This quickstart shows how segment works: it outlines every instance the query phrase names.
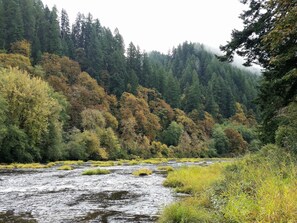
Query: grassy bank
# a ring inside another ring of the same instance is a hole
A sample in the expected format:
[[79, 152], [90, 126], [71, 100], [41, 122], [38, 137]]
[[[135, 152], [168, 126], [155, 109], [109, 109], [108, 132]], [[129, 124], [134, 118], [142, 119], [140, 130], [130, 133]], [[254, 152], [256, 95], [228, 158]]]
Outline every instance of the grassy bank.
[[177, 191], [189, 193], [193, 196], [184, 199], [167, 207], [160, 218], [159, 223], [182, 222], [228, 222], [232, 223], [257, 222], [297, 222], [297, 167], [295, 157], [273, 145], [268, 145], [256, 154], [249, 155], [240, 160], [228, 165], [224, 164], [218, 164], [206, 167], [190, 167], [180, 169], [169, 174], [163, 185], [175, 187]]

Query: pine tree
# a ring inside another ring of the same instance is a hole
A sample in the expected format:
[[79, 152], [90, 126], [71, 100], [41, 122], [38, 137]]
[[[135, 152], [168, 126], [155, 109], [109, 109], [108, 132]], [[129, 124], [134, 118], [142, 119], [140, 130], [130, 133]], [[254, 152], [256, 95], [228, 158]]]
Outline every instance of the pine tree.
[[48, 19], [49, 19], [49, 29], [48, 34], [49, 32], [48, 47], [48, 51], [49, 53], [53, 53], [59, 55], [61, 55], [62, 51], [61, 41], [60, 34], [60, 28], [58, 18], [57, 11], [56, 7], [53, 7]]
[[19, 1], [15, 0], [2, 0], [4, 5], [4, 13], [0, 16], [3, 16], [4, 22], [5, 25], [3, 30], [5, 34], [4, 33], [5, 38], [5, 42], [4, 44], [6, 49], [8, 49], [9, 48], [11, 43], [15, 42], [24, 38], [24, 28], [20, 5]]
[[71, 33], [69, 19], [67, 12], [63, 9], [62, 8], [61, 15], [61, 39], [62, 51], [63, 55], [65, 55], [69, 57], [73, 57], [74, 53], [74, 48], [73, 43], [71, 37]]
[[36, 22], [34, 4], [34, 0], [20, 0], [20, 5], [22, 16], [23, 23], [24, 29], [24, 39], [25, 39], [31, 42], [33, 41], [36, 31]]
[[166, 85], [165, 94], [166, 102], [170, 104], [173, 108], [178, 108], [180, 105], [180, 98], [181, 96], [179, 83], [176, 78], [174, 78], [172, 74], [169, 74]]
[[[0, 32], [0, 49], [5, 49], [5, 32]], [[5, 23], [4, 16], [0, 16], [0, 30], [4, 30], [5, 28]], [[4, 7], [3, 0], [0, 0], [0, 15], [4, 15]]]

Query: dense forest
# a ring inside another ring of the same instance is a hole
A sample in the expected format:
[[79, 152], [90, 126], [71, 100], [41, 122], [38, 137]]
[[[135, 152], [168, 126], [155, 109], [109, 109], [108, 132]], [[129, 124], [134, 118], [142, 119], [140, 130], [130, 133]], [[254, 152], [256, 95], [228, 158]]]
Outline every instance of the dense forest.
[[173, 157], [203, 157], [240, 155], [252, 150], [258, 150], [260, 143], [256, 135], [257, 118], [260, 114], [254, 102], [258, 94], [259, 76], [219, 61], [215, 55], [207, 50], [202, 44], [185, 42], [170, 51], [167, 55], [157, 52], [146, 53], [132, 43], [125, 47], [123, 38], [117, 29], [113, 32], [101, 25], [98, 19], [94, 19], [91, 14], [85, 15], [78, 13], [75, 23], [71, 25], [66, 10], [59, 12], [55, 7], [50, 9], [39, 0], [0, 0], [0, 25], [1, 29], [0, 40], [0, 162], [30, 162], [37, 161], [44, 162], [65, 159], [100, 160], [126, 158]]

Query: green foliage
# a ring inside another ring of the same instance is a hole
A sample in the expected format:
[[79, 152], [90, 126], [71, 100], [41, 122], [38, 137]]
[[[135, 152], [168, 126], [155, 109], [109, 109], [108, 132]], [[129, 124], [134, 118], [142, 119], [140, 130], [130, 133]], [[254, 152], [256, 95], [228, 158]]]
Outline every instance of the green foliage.
[[81, 174], [84, 175], [96, 175], [109, 174], [110, 172], [109, 170], [105, 169], [88, 169], [90, 170], [86, 170]]
[[260, 149], [261, 144], [258, 138], [258, 135], [256, 130], [256, 126], [252, 117], [247, 118], [240, 104], [236, 103], [237, 113], [228, 120], [221, 124], [217, 124], [213, 125], [210, 143], [210, 148], [214, 150], [219, 155], [223, 155], [236, 156], [244, 154], [249, 151], [256, 151]]
[[114, 131], [110, 128], [107, 128], [107, 129], [103, 131], [100, 137], [101, 142], [101, 146], [104, 148], [106, 148], [106, 150], [109, 156], [109, 159], [114, 159], [112, 160], [119, 158], [124, 158], [122, 157], [123, 155], [121, 150], [121, 146], [118, 138]]
[[78, 131], [74, 131], [70, 137], [70, 140], [66, 146], [67, 155], [69, 159], [80, 160], [104, 160], [108, 159], [108, 155], [107, 151], [100, 146], [100, 138], [95, 132], [87, 130], [83, 132]]
[[202, 222], [295, 222], [297, 218], [295, 201], [296, 197], [296, 157], [293, 155], [274, 145], [267, 145], [255, 154], [246, 156], [242, 159], [232, 163], [206, 167], [200, 167], [200, 170], [194, 167], [177, 170], [169, 174], [164, 184], [170, 186], [176, 187], [178, 191], [191, 192], [192, 197], [183, 200], [166, 208], [160, 219], [161, 222], [182, 222], [190, 218], [200, 217]]
[[224, 132], [223, 128], [218, 126], [213, 130], [212, 139], [212, 145], [216, 151], [219, 155], [223, 154], [227, 154], [228, 152], [228, 139]]
[[96, 130], [96, 128], [104, 128], [105, 126], [105, 120], [102, 114], [99, 110], [91, 109], [87, 109], [81, 112], [82, 119], [82, 127], [86, 130]]
[[296, 132], [297, 126], [297, 104], [295, 101], [291, 103], [280, 112], [280, 123], [278, 128], [276, 132], [276, 136], [275, 140], [277, 145], [286, 149], [286, 150], [294, 152], [296, 155], [297, 151], [297, 130]]
[[167, 145], [160, 142], [154, 141], [153, 141], [150, 146], [150, 153], [152, 157], [160, 158], [163, 157], [171, 157], [173, 156], [173, 152], [172, 149], [170, 149]]
[[174, 121], [173, 121], [166, 130], [162, 132], [161, 141], [167, 145], [170, 146], [170, 145], [177, 146], [179, 142], [180, 137], [183, 131], [183, 127], [182, 125], [177, 123]]
[[[49, 87], [47, 83], [37, 78], [32, 78], [26, 73], [13, 68], [11, 69], [3, 69], [0, 73], [0, 92], [6, 103], [6, 108], [4, 108], [4, 113], [6, 117], [4, 124], [7, 130], [0, 143], [1, 150], [4, 154], [0, 157], [7, 162], [17, 161], [24, 162], [31, 162], [34, 160], [41, 160], [43, 152], [47, 153], [47, 147], [43, 148], [39, 148], [39, 145], [49, 143], [49, 139], [45, 137], [49, 131], [59, 131], [62, 127], [58, 120], [60, 117], [60, 112], [63, 107], [53, 95], [53, 90]], [[51, 140], [58, 140], [59, 134], [51, 136]], [[56, 120], [53, 122], [50, 120]]]
[[160, 223], [175, 223], [179, 222], [184, 223], [192, 223], [196, 222], [207, 223], [216, 222], [215, 216], [211, 215], [206, 208], [204, 211], [202, 208], [196, 208], [197, 202], [199, 205], [199, 202], [191, 201], [186, 201], [184, 202], [179, 202], [171, 205], [165, 208], [159, 220], [157, 221]]
[[261, 132], [262, 139], [266, 142], [274, 142], [275, 138], [275, 133], [279, 126], [278, 117], [278, 112], [294, 100], [297, 92], [296, 69], [296, 47], [295, 41], [296, 37], [296, 4], [290, 1], [282, 0], [267, 0], [263, 1], [257, 0], [250, 0], [242, 2], [249, 5], [249, 9], [242, 13], [241, 17], [245, 25], [243, 31], [234, 30], [232, 34], [232, 39], [227, 45], [220, 47], [225, 53], [224, 60], [232, 61], [234, 52], [245, 57], [247, 66], [254, 62], [258, 63], [264, 67], [263, 78], [261, 82], [258, 102], [262, 111], [261, 116], [262, 123]]

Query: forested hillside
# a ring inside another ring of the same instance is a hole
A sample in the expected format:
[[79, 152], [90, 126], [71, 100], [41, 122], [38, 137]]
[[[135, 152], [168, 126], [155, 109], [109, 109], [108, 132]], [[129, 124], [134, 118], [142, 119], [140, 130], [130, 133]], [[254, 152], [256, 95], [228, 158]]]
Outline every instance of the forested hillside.
[[100, 24], [99, 20], [89, 15], [78, 14], [75, 22], [71, 25], [66, 11], [58, 12], [56, 8], [50, 9], [39, 0], [0, 0], [0, 28], [0, 49], [0, 162], [17, 162], [47, 161], [63, 159], [103, 159], [164, 157], [215, 156], [233, 156], [257, 149], [259, 144], [255, 131], [257, 111], [254, 101], [257, 95], [258, 76], [221, 62], [201, 44], [185, 42], [173, 49], [166, 55], [156, 52], [146, 53], [132, 43], [125, 47], [123, 38], [117, 29], [113, 32]]

